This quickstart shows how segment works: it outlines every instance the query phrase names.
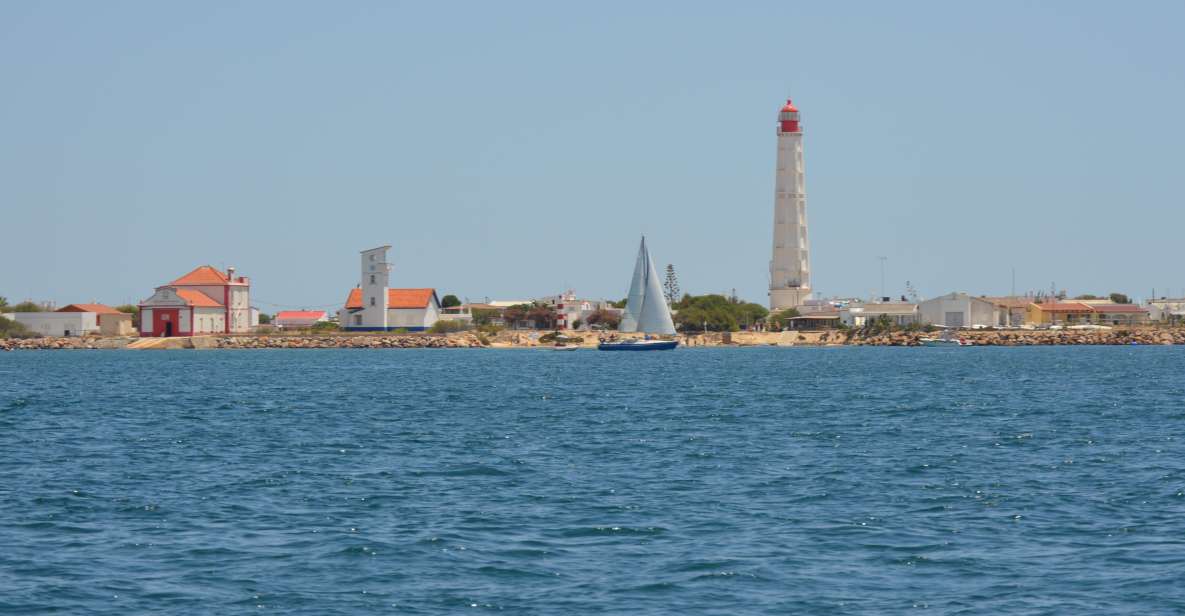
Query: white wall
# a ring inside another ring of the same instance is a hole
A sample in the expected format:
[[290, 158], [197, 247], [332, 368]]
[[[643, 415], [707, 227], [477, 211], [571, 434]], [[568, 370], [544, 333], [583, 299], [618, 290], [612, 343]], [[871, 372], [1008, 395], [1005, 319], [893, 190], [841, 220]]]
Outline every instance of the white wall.
[[67, 335], [76, 336], [88, 333], [98, 333], [97, 314], [89, 312], [41, 312], [29, 313], [21, 312], [13, 314], [15, 321], [23, 325], [30, 330], [45, 336], [53, 336], [58, 337]]
[[978, 298], [974, 298], [962, 293], [952, 293], [943, 296], [924, 301], [919, 304], [919, 317], [922, 323], [944, 326], [958, 326], [967, 327], [980, 326], [989, 327], [997, 325], [999, 321], [999, 309], [992, 303]]
[[429, 307], [422, 309], [389, 309], [388, 316], [389, 327], [394, 328], [424, 328], [431, 327], [439, 318], [437, 313]]
[[387, 260], [388, 245], [361, 252], [360, 262], [361, 266], [360, 279], [362, 309], [362, 327], [382, 328], [396, 326], [388, 322], [388, 294], [390, 266]]
[[[225, 330], [225, 314], [224, 310], [220, 308], [204, 307], [194, 307], [193, 312], [194, 325], [193, 334], [223, 333]], [[182, 318], [183, 323], [187, 320], [184, 312]]]
[[237, 286], [230, 286], [230, 306], [228, 306], [231, 320], [229, 331], [234, 332], [248, 332], [252, 326], [251, 321], [251, 311], [249, 293], [249, 286]]

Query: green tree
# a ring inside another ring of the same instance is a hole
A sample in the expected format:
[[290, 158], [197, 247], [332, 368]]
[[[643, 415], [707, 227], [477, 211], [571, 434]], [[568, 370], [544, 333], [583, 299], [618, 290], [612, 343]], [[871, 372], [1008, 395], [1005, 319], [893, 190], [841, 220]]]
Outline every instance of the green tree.
[[541, 328], [553, 329], [556, 325], [558, 318], [558, 314], [550, 306], [539, 304], [534, 304], [529, 309], [526, 317], [535, 323], [536, 328]]
[[453, 332], [458, 332], [467, 329], [466, 325], [462, 322], [458, 320], [448, 319], [437, 320], [428, 330], [430, 333], [439, 334], [445, 334]]
[[789, 308], [780, 311], [774, 314], [769, 318], [773, 329], [778, 330], [784, 329], [789, 326], [790, 320], [801, 315], [799, 311], [795, 308]]
[[463, 305], [461, 301], [457, 296], [452, 294], [449, 294], [444, 296], [441, 300], [441, 308], [448, 308], [460, 306]]
[[702, 331], [705, 327], [710, 331], [737, 331], [743, 315], [739, 303], [734, 303], [722, 295], [688, 296], [682, 298], [678, 304], [679, 307], [674, 319], [679, 328], [685, 331]]
[[1099, 300], [1104, 298], [1091, 294], [1083, 294], [1075, 297], [1072, 299], [1081, 300]]
[[738, 321], [747, 328], [752, 326], [764, 319], [768, 316], [769, 312], [765, 307], [759, 304], [748, 302], [737, 304]]
[[628, 302], [628, 297], [615, 302], [610, 302], [610, 305], [614, 307], [614, 308], [623, 309], [627, 306]]
[[44, 312], [45, 310], [42, 306], [31, 301], [26, 301], [17, 304], [12, 307], [12, 312]]
[[10, 308], [6, 297], [0, 295], [0, 312], [9, 312]]
[[681, 298], [681, 294], [679, 285], [673, 264], [666, 265], [666, 277], [663, 286], [663, 292], [668, 305], [672, 305]]
[[40, 335], [28, 329], [22, 324], [7, 318], [0, 318], [0, 339], [11, 338], [29, 338], [40, 337]]
[[273, 319], [272, 315], [265, 313], [260, 312], [259, 317], [259, 324], [264, 325], [271, 324]]
[[1122, 293], [1114, 292], [1109, 295], [1110, 301], [1117, 304], [1128, 304], [1132, 303], [1129, 297]]
[[505, 308], [502, 312], [502, 316], [508, 327], [515, 328], [519, 322], [526, 319], [530, 306], [525, 304], [519, 304]]
[[499, 311], [495, 309], [473, 309], [471, 312], [474, 324], [479, 325], [488, 325], [492, 319], [499, 317]]
[[620, 324], [620, 317], [618, 313], [604, 309], [599, 309], [589, 314], [584, 321], [591, 327], [610, 329], [614, 329]]

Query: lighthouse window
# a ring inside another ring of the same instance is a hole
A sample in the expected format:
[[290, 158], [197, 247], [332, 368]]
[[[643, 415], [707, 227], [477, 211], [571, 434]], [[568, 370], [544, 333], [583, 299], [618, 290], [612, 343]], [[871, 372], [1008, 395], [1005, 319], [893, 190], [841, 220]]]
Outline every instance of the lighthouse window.
[[375, 284], [375, 277], [372, 273], [372, 275], [370, 275], [370, 284]]
[[375, 306], [376, 304], [375, 298], [371, 296], [370, 300], [370, 304], [371, 306]]

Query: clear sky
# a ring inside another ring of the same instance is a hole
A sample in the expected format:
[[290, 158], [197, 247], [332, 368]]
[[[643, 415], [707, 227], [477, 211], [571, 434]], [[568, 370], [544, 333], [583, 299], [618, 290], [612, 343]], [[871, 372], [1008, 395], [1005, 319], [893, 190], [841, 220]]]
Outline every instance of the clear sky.
[[339, 304], [358, 279], [358, 250], [392, 243], [395, 286], [429, 286], [472, 298], [524, 299], [572, 288], [584, 296], [624, 296], [640, 234], [647, 233], [656, 262], [675, 264], [685, 292], [728, 292], [765, 303], [772, 222], [776, 112], [789, 94], [803, 112], [814, 285], [824, 295], [868, 295], [880, 288], [880, 256], [885, 256], [888, 293], [901, 294], [907, 279], [926, 297], [950, 291], [1007, 294], [1015, 266], [1017, 290], [1064, 288], [1073, 293], [1123, 291], [1136, 296], [1185, 292], [1185, 208], [1182, 202], [1185, 129], [1185, 2], [795, 3], [589, 3], [0, 2], [0, 296], [58, 301], [134, 302], [199, 264], [233, 265], [254, 280], [253, 299], [263, 309]]

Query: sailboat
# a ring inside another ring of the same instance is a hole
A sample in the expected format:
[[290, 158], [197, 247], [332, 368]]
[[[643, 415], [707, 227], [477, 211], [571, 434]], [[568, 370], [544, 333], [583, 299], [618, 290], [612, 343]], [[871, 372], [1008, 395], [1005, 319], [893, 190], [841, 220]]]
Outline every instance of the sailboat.
[[676, 348], [679, 343], [675, 340], [651, 339], [650, 335], [674, 335], [675, 331], [670, 312], [661, 288], [657, 272], [652, 261], [643, 236], [641, 242], [624, 313], [617, 331], [624, 333], [643, 332], [646, 339], [603, 342], [597, 346], [601, 350], [638, 351], [649, 350], [668, 350]]

